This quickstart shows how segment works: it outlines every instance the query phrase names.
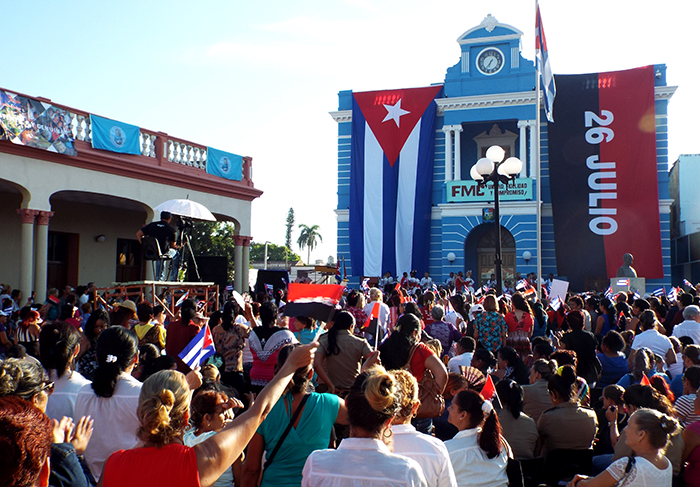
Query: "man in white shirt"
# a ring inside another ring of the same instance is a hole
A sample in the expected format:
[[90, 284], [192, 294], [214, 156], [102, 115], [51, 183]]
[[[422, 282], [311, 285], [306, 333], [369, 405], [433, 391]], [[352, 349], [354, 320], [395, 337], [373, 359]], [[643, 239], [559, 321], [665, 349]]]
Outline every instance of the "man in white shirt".
[[421, 279], [420, 283], [422, 291], [424, 291], [431, 290], [433, 285], [433, 281], [428, 272], [426, 271], [423, 278]]
[[636, 352], [640, 348], [645, 347], [651, 350], [654, 354], [664, 358], [667, 365], [669, 365], [676, 362], [676, 356], [671, 342], [668, 337], [659, 333], [655, 328], [656, 320], [653, 311], [648, 310], [641, 313], [640, 320], [643, 332], [634, 337], [631, 349]]
[[[376, 304], [378, 307], [378, 327], [382, 330], [379, 334], [379, 342], [387, 332], [387, 326], [390, 313], [389, 307], [383, 303], [383, 293], [377, 288], [370, 288], [370, 297], [371, 301], [365, 306], [363, 310], [367, 316], [371, 320], [373, 315], [372, 314]], [[373, 334], [365, 332], [365, 337], [374, 348], [375, 344], [376, 338]], [[357, 324], [361, 327], [365, 324]]]
[[463, 337], [457, 344], [456, 349], [457, 355], [449, 360], [448, 365], [448, 371], [461, 374], [460, 366], [469, 367], [471, 363], [475, 346], [475, 340], [471, 337]]
[[694, 344], [700, 345], [700, 307], [691, 304], [683, 309], [682, 313], [684, 320], [683, 322], [675, 326], [673, 330], [673, 336], [680, 338], [684, 336], [688, 336], [692, 339]]

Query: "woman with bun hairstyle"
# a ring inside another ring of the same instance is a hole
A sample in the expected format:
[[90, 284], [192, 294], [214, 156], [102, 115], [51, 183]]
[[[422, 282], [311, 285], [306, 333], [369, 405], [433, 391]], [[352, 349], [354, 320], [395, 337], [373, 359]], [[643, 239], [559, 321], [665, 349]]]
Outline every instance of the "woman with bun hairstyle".
[[139, 394], [143, 385], [130, 374], [138, 361], [138, 339], [135, 333], [123, 327], [115, 326], [107, 329], [99, 335], [96, 346], [97, 367], [92, 384], [83, 386], [78, 393], [75, 405], [75, 417], [90, 416], [95, 420], [95, 433], [84, 455], [87, 465], [95, 478], [99, 480], [106, 459], [115, 451], [124, 448], [133, 448], [139, 441], [135, 434], [139, 424], [136, 412], [139, 402]]
[[506, 471], [510, 448], [501, 434], [500, 422], [491, 402], [485, 399], [478, 393], [472, 390], [463, 390], [456, 395], [449, 408], [449, 421], [460, 430], [454, 438], [445, 442], [454, 470], [458, 486], [463, 487], [471, 486], [490, 487], [505, 487], [509, 484]]
[[568, 487], [613, 487], [618, 485], [628, 487], [665, 486], [672, 486], [673, 469], [670, 461], [664, 454], [670, 438], [679, 431], [680, 427], [676, 419], [652, 409], [643, 408], [635, 411], [631, 416], [627, 428], [628, 434], [625, 441], [632, 453], [628, 456], [613, 462], [605, 471], [593, 478], [581, 475], [576, 475], [573, 480], [569, 482]]
[[[675, 411], [668, 399], [651, 386], [636, 384], [627, 388], [623, 395], [623, 399], [627, 413], [631, 415], [640, 408], [652, 409], [668, 416], [675, 416]], [[670, 435], [669, 443], [665, 450], [665, 454], [672, 464], [674, 475], [679, 475], [682, 464], [681, 460], [684, 443], [680, 430]], [[632, 454], [632, 450], [626, 440], [628, 434], [629, 422], [627, 426], [621, 431], [614, 448], [613, 462]], [[612, 439], [617, 431], [617, 425], [612, 423], [616, 420], [617, 414], [623, 414], [618, 410], [614, 413], [610, 412], [607, 418], [610, 424]]]
[[190, 389], [183, 373], [171, 370], [157, 372], [144, 382], [137, 407], [138, 424], [137, 433], [142, 445], [135, 449], [115, 451], [106, 461], [103, 475], [98, 486], [109, 487], [152, 487], [161, 485], [171, 487], [211, 487], [241, 454], [262, 421], [278, 400], [297, 369], [308, 367], [313, 359], [313, 354], [317, 345], [313, 343], [294, 349], [280, 371], [261, 392], [248, 410], [239, 415], [219, 432], [192, 447], [183, 444], [183, 437], [190, 418]]
[[592, 448], [598, 427], [597, 417], [594, 410], [580, 407], [575, 387], [577, 377], [574, 367], [570, 365], [564, 365], [558, 369], [556, 374], [551, 377], [548, 382], [548, 388], [553, 406], [542, 413], [537, 424], [545, 455], [553, 450], [562, 449], [584, 450]]
[[350, 429], [350, 438], [344, 439], [337, 450], [318, 450], [309, 455], [303, 470], [302, 487], [309, 487], [333, 485], [334, 487], [355, 486], [359, 480], [365, 487], [379, 487], [401, 485], [408, 487], [428, 485], [420, 465], [414, 460], [391, 452], [385, 443], [392, 438], [391, 423], [401, 407], [401, 399], [396, 381], [382, 366], [376, 366], [357, 376], [346, 399]]
[[40, 334], [40, 349], [41, 363], [49, 374], [49, 378], [54, 382], [54, 390], [47, 404], [46, 413], [49, 418], [59, 420], [65, 416], [73, 419], [77, 395], [81, 388], [91, 383], [75, 370], [75, 361], [80, 349], [80, 334], [74, 326], [64, 321], [56, 321], [43, 327]]
[[415, 378], [408, 372], [404, 370], [391, 371], [397, 384], [401, 400], [401, 406], [393, 421], [391, 429], [393, 436], [393, 452], [416, 460], [423, 470], [428, 485], [432, 487], [452, 487], [457, 485], [454, 472], [447, 449], [442, 441], [434, 437], [419, 432], [411, 424], [411, 420], [415, 415], [420, 404], [418, 396], [418, 384]]
[[523, 386], [523, 411], [537, 423], [542, 413], [552, 405], [548, 387], [549, 379], [556, 374], [558, 366], [557, 361], [541, 358], [536, 360], [530, 370], [529, 385]]

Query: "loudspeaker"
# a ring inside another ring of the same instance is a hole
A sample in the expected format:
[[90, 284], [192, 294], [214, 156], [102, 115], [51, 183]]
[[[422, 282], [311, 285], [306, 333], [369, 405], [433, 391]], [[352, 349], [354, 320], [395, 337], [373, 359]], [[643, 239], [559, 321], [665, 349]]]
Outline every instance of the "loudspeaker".
[[[223, 292], [228, 282], [228, 260], [226, 256], [197, 256], [196, 261], [198, 265], [199, 272], [202, 282], [213, 282], [219, 286], [219, 292]], [[189, 260], [188, 265], [187, 275], [185, 279], [188, 282], [197, 282], [197, 277], [194, 266], [191, 260], [191, 256], [188, 255]]]

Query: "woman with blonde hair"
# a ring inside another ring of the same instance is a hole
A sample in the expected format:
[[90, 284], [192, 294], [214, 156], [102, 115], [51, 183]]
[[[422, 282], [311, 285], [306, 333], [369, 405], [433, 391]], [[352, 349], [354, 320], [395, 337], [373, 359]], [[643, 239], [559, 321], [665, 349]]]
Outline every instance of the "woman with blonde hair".
[[210, 487], [233, 463], [241, 454], [262, 421], [280, 397], [296, 370], [311, 363], [317, 344], [313, 343], [295, 348], [277, 374], [261, 392], [248, 411], [240, 415], [220, 432], [193, 447], [182, 445], [182, 439], [190, 417], [190, 392], [184, 375], [176, 371], [161, 371], [147, 379], [142, 388], [137, 412], [140, 425], [136, 433], [143, 443], [142, 447], [129, 450], [120, 450], [112, 454], [107, 461], [99, 484], [105, 487], [128, 485], [132, 487], [150, 487], [154, 485]]
[[569, 483], [567, 487], [613, 487], [619, 485], [630, 487], [639, 486], [668, 486], [672, 485], [673, 469], [672, 464], [664, 454], [670, 438], [680, 429], [677, 420], [658, 411], [650, 409], [643, 408], [637, 410], [631, 415], [627, 428], [628, 433], [624, 443], [633, 451], [631, 455], [613, 462], [607, 469], [593, 479], [579, 474]]
[[505, 346], [507, 333], [507, 326], [504, 318], [499, 312], [499, 305], [495, 295], [489, 294], [484, 299], [483, 304], [484, 312], [478, 314], [475, 319], [474, 338], [479, 344], [493, 353]]
[[376, 366], [358, 376], [352, 386], [346, 400], [350, 430], [350, 438], [343, 440], [337, 450], [317, 450], [309, 456], [304, 467], [302, 485], [304, 487], [333, 485], [334, 487], [355, 486], [360, 482], [367, 487], [377, 487], [392, 486], [400, 484], [408, 487], [428, 485], [420, 465], [414, 460], [391, 452], [385, 443], [392, 437], [391, 423], [401, 407], [399, 387], [393, 376], [380, 366]]
[[439, 487], [456, 486], [456, 479], [447, 449], [442, 441], [434, 437], [419, 432], [411, 424], [411, 420], [415, 415], [420, 405], [418, 394], [418, 384], [414, 376], [405, 370], [396, 370], [391, 372], [398, 386], [398, 391], [400, 395], [400, 408], [393, 421], [391, 429], [393, 436], [393, 452], [416, 460], [422, 468], [428, 485], [432, 487]]

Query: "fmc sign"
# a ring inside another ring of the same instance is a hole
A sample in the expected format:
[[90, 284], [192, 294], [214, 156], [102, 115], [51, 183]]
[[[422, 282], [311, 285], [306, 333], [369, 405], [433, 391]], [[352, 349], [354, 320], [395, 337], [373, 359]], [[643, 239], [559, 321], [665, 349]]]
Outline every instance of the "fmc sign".
[[[447, 183], [447, 202], [473, 202], [494, 201], [494, 196], [492, 183], [485, 187], [479, 187], [478, 183], [474, 181], [451, 181]], [[510, 182], [505, 188], [503, 184], [500, 184], [499, 198], [503, 201], [532, 200], [532, 178], [518, 178]]]

